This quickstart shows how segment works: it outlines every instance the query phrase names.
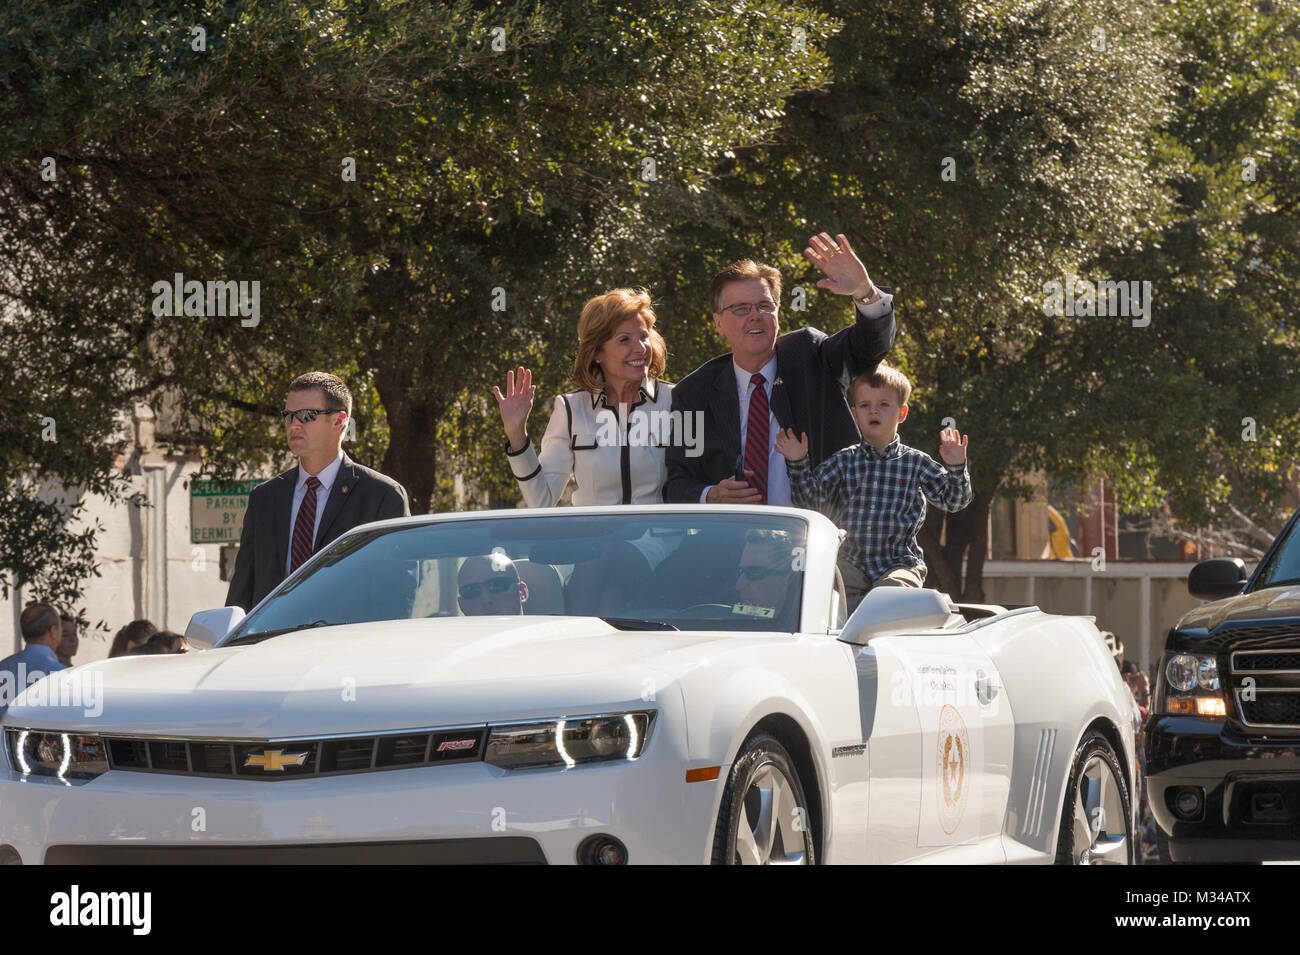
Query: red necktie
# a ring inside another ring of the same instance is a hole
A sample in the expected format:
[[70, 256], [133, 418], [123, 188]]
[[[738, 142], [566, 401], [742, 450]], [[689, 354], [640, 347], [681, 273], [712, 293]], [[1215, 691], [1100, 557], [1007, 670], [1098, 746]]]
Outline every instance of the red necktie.
[[295, 570], [310, 557], [314, 540], [317, 499], [316, 489], [321, 486], [321, 482], [314, 476], [310, 476], [306, 483], [307, 489], [297, 514], [292, 539], [290, 573]]
[[766, 503], [768, 480], [768, 467], [770, 432], [770, 414], [767, 394], [763, 386], [765, 380], [762, 374], [754, 374], [751, 379], [753, 390], [751, 394], [746, 426], [745, 466], [755, 474], [749, 483], [760, 492], [760, 503]]

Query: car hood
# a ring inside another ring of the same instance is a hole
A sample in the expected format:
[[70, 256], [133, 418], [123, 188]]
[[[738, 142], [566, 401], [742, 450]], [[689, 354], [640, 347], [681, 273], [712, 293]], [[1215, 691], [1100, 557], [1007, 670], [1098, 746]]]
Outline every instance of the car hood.
[[1179, 631], [1194, 630], [1212, 631], [1226, 623], [1238, 625], [1245, 624], [1264, 625], [1276, 620], [1300, 616], [1300, 587], [1294, 585], [1266, 588], [1250, 593], [1231, 597], [1205, 604], [1190, 611], [1181, 618], [1177, 626]]
[[257, 643], [173, 656], [139, 656], [100, 661], [56, 673], [24, 692], [5, 715], [4, 725], [86, 732], [258, 739], [375, 732], [384, 730], [570, 715], [616, 707], [653, 707], [656, 696], [690, 668], [707, 664], [710, 644], [774, 639], [753, 634], [618, 630], [596, 618], [552, 617], [456, 617], [341, 625], [288, 633]]

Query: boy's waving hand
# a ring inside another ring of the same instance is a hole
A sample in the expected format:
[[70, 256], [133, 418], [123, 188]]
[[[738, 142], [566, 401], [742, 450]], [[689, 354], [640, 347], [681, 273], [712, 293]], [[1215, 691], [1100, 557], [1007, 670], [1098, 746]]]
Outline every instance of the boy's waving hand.
[[942, 430], [940, 436], [941, 442], [940, 455], [945, 463], [954, 467], [965, 463], [967, 458], [967, 450], [968, 436], [962, 435], [954, 428]]

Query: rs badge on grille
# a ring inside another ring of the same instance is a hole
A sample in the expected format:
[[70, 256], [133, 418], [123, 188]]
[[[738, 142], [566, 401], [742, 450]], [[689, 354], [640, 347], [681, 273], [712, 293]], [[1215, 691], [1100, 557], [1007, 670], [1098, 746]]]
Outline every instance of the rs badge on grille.
[[478, 741], [477, 737], [474, 737], [466, 739], [445, 740], [438, 747], [439, 752], [463, 750], [472, 748]]
[[307, 752], [286, 753], [282, 750], [264, 750], [260, 752], [247, 754], [244, 767], [259, 767], [267, 771], [283, 772], [286, 767], [293, 766], [302, 766], [308, 755]]

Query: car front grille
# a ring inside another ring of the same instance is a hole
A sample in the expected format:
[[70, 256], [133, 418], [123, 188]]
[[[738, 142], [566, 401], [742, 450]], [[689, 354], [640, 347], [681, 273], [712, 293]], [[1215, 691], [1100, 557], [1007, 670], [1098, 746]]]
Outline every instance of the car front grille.
[[[1254, 728], [1283, 728], [1300, 729], [1300, 648], [1289, 646], [1252, 650], [1238, 650], [1230, 654], [1230, 671], [1232, 675], [1232, 685], [1240, 719], [1243, 725]], [[1267, 629], [1285, 630], [1289, 628], [1249, 628], [1251, 632]]]
[[[485, 752], [487, 725], [478, 725], [402, 731], [377, 735], [261, 740], [226, 740], [128, 737], [108, 735], [104, 737], [110, 769], [180, 775], [267, 780], [328, 776], [481, 761]], [[17, 731], [8, 730], [11, 754]]]
[[485, 837], [397, 842], [371, 842], [243, 845], [160, 845], [119, 844], [103, 845], [80, 843], [50, 846], [43, 859], [46, 865], [165, 865], [394, 864], [545, 864], [547, 860], [535, 838], [516, 836]]
[[1257, 693], [1254, 700], [1239, 699], [1243, 720], [1247, 725], [1260, 726], [1300, 726], [1300, 692], [1271, 692], [1265, 691]]

